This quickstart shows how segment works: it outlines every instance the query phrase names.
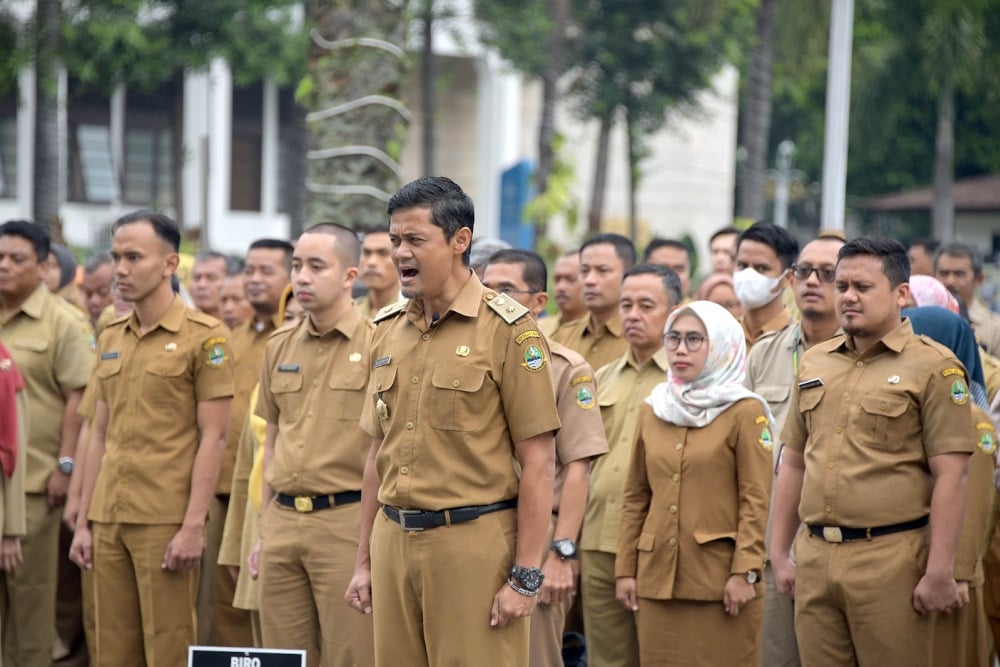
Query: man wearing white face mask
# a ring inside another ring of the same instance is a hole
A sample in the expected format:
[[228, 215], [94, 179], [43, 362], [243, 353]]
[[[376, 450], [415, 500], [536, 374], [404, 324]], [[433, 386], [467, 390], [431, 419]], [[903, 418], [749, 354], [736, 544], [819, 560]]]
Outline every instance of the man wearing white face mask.
[[783, 303], [782, 297], [789, 282], [790, 269], [798, 254], [798, 242], [787, 230], [770, 223], [758, 222], [741, 233], [737, 243], [736, 270], [733, 277], [735, 292], [745, 311], [742, 320], [748, 350], [763, 333], [783, 329], [791, 320], [791, 312]]

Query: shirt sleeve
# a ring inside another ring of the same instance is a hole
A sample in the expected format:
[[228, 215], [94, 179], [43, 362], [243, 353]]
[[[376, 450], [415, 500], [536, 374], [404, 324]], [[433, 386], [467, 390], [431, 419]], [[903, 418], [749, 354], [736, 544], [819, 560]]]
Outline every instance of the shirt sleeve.
[[84, 326], [69, 314], [60, 312], [56, 325], [56, 352], [54, 362], [54, 368], [57, 382], [64, 394], [85, 387], [90, 378], [94, 363], [94, 355], [89, 334]]
[[959, 362], [953, 358], [943, 360], [935, 366], [934, 370], [930, 373], [921, 404], [920, 415], [924, 448], [928, 457], [948, 453], [973, 453], [975, 446], [975, 436], [970, 405], [972, 399], [965, 371]]
[[561, 382], [557, 404], [561, 428], [556, 438], [556, 452], [560, 463], [564, 465], [574, 461], [601, 455], [608, 451], [608, 446], [597, 400], [593, 369], [585, 361], [570, 367], [564, 377], [557, 380]]
[[[515, 325], [508, 327], [503, 356], [503, 365], [500, 389], [506, 419], [513, 441], [518, 443], [547, 432], [558, 431], [560, 424], [552, 383], [551, 364], [551, 354], [545, 341], [539, 333], [533, 320], [525, 316]], [[504, 340], [502, 333], [498, 338]]]
[[221, 324], [217, 324], [205, 334], [199, 337], [194, 364], [195, 397], [198, 402], [221, 398], [232, 397], [234, 393], [232, 365], [233, 356], [229, 338], [229, 331]]
[[774, 426], [768, 422], [762, 406], [756, 399], [748, 399], [730, 408], [737, 420], [736, 467], [738, 494], [738, 517], [736, 542], [731, 569], [731, 573], [740, 574], [753, 570], [763, 570], [766, 554], [765, 533], [771, 497], [772, 475], [771, 469], [772, 457], [769, 447], [773, 446], [770, 429]]
[[621, 518], [619, 526], [617, 555], [615, 562], [615, 577], [637, 577], [637, 571], [639, 538], [650, 507], [652, 492], [647, 473], [644, 437], [644, 425], [652, 411], [648, 405], [643, 404], [634, 437], [628, 467], [627, 479], [622, 501]]

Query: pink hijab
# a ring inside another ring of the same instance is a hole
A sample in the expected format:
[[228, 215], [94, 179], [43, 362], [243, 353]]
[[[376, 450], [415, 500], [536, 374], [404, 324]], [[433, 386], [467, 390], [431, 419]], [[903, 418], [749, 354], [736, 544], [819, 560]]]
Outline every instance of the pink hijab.
[[915, 302], [918, 307], [931, 306], [939, 306], [959, 315], [959, 306], [957, 300], [941, 282], [932, 276], [924, 275], [912, 275], [909, 280], [910, 290]]

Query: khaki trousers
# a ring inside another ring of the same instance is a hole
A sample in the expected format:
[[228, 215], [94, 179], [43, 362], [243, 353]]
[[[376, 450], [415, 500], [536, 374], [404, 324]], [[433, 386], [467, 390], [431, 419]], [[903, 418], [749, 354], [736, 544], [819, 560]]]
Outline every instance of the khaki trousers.
[[581, 590], [585, 631], [589, 664], [604, 667], [636, 667], [640, 664], [638, 636], [635, 614], [624, 607], [615, 597], [615, 554], [589, 550], [581, 552]]
[[528, 664], [529, 640], [529, 618], [517, 619], [503, 628], [490, 627], [490, 616], [494, 597], [507, 580], [513, 560], [516, 537], [516, 510], [491, 513], [469, 522], [421, 531], [405, 531], [379, 511], [374, 522], [371, 541], [373, 606], [376, 664], [382, 667], [420, 667], [496, 665], [523, 667]]
[[261, 526], [262, 543], [260, 585], [260, 614], [263, 648], [306, 649], [308, 666], [341, 667], [362, 667], [374, 664], [374, 647], [372, 619], [353, 610], [344, 602], [344, 595], [353, 574], [357, 550], [360, 519], [360, 502], [307, 513], [300, 513], [273, 502], [263, 516]]
[[56, 638], [53, 654], [54, 664], [60, 667], [85, 667], [89, 664], [88, 649], [85, 635], [81, 569], [68, 558], [73, 533], [64, 524], [60, 523], [55, 630]]
[[934, 615], [920, 615], [912, 607], [912, 594], [925, 569], [929, 544], [929, 532], [926, 528], [887, 535], [868, 540], [832, 544], [802, 531], [795, 542], [796, 576], [795, 625], [802, 664], [807, 667], [833, 665], [861, 665], [922, 667], [930, 664]]
[[9, 667], [50, 667], [55, 639], [55, 616], [61, 508], [49, 508], [46, 494], [26, 494], [25, 503], [27, 534], [22, 540], [23, 563], [11, 573], [4, 573], [2, 577], [3, 629], [3, 661]]
[[758, 598], [745, 605], [735, 617], [726, 613], [722, 601], [658, 600], [639, 597], [636, 615], [639, 639], [640, 664], [644, 667], [716, 667], [726, 665], [745, 667], [759, 667], [761, 663], [761, 644], [764, 600]]
[[988, 665], [993, 640], [983, 607], [981, 587], [970, 587], [969, 591], [970, 599], [969, 604], [949, 614], [937, 614], [934, 623], [932, 664], [936, 667], [979, 667]]
[[567, 613], [573, 601], [566, 601], [557, 605], [539, 603], [530, 619], [529, 667], [562, 667], [562, 641]]
[[762, 650], [763, 648], [763, 665], [770, 667], [799, 667], [800, 663], [794, 624], [794, 605], [792, 599], [780, 593], [777, 589], [772, 569], [769, 564], [764, 571], [764, 578], [766, 590], [764, 606]]
[[992, 637], [992, 644], [996, 652], [1000, 652], [1000, 623], [1000, 524], [998, 524], [989, 547], [983, 561], [985, 578], [985, 582], [983, 586], [983, 599], [985, 612], [990, 626]]
[[163, 570], [161, 566], [167, 545], [179, 529], [177, 524], [151, 525], [94, 523], [92, 527], [93, 535], [96, 642], [96, 663], [101, 667], [175, 667], [186, 664], [188, 648], [196, 639], [196, 601], [199, 569], [181, 572]]
[[199, 638], [208, 645], [230, 647], [253, 647], [252, 623], [248, 611], [232, 607], [236, 585], [227, 566], [218, 564], [218, 553], [222, 540], [228, 508], [228, 496], [216, 496], [212, 501], [207, 529], [208, 541], [202, 563], [202, 577], [199, 594]]

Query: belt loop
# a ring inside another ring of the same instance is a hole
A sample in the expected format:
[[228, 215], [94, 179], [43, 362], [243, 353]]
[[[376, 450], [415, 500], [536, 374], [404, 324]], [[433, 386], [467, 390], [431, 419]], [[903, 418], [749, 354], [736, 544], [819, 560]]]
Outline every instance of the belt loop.
[[866, 537], [868, 541], [872, 541], [873, 537], [872, 536], [872, 530], [869, 526], [869, 528], [866, 528]]
[[452, 524], [450, 511], [451, 510], [448, 509], [444, 510], [445, 524], [447, 526], [451, 526]]

